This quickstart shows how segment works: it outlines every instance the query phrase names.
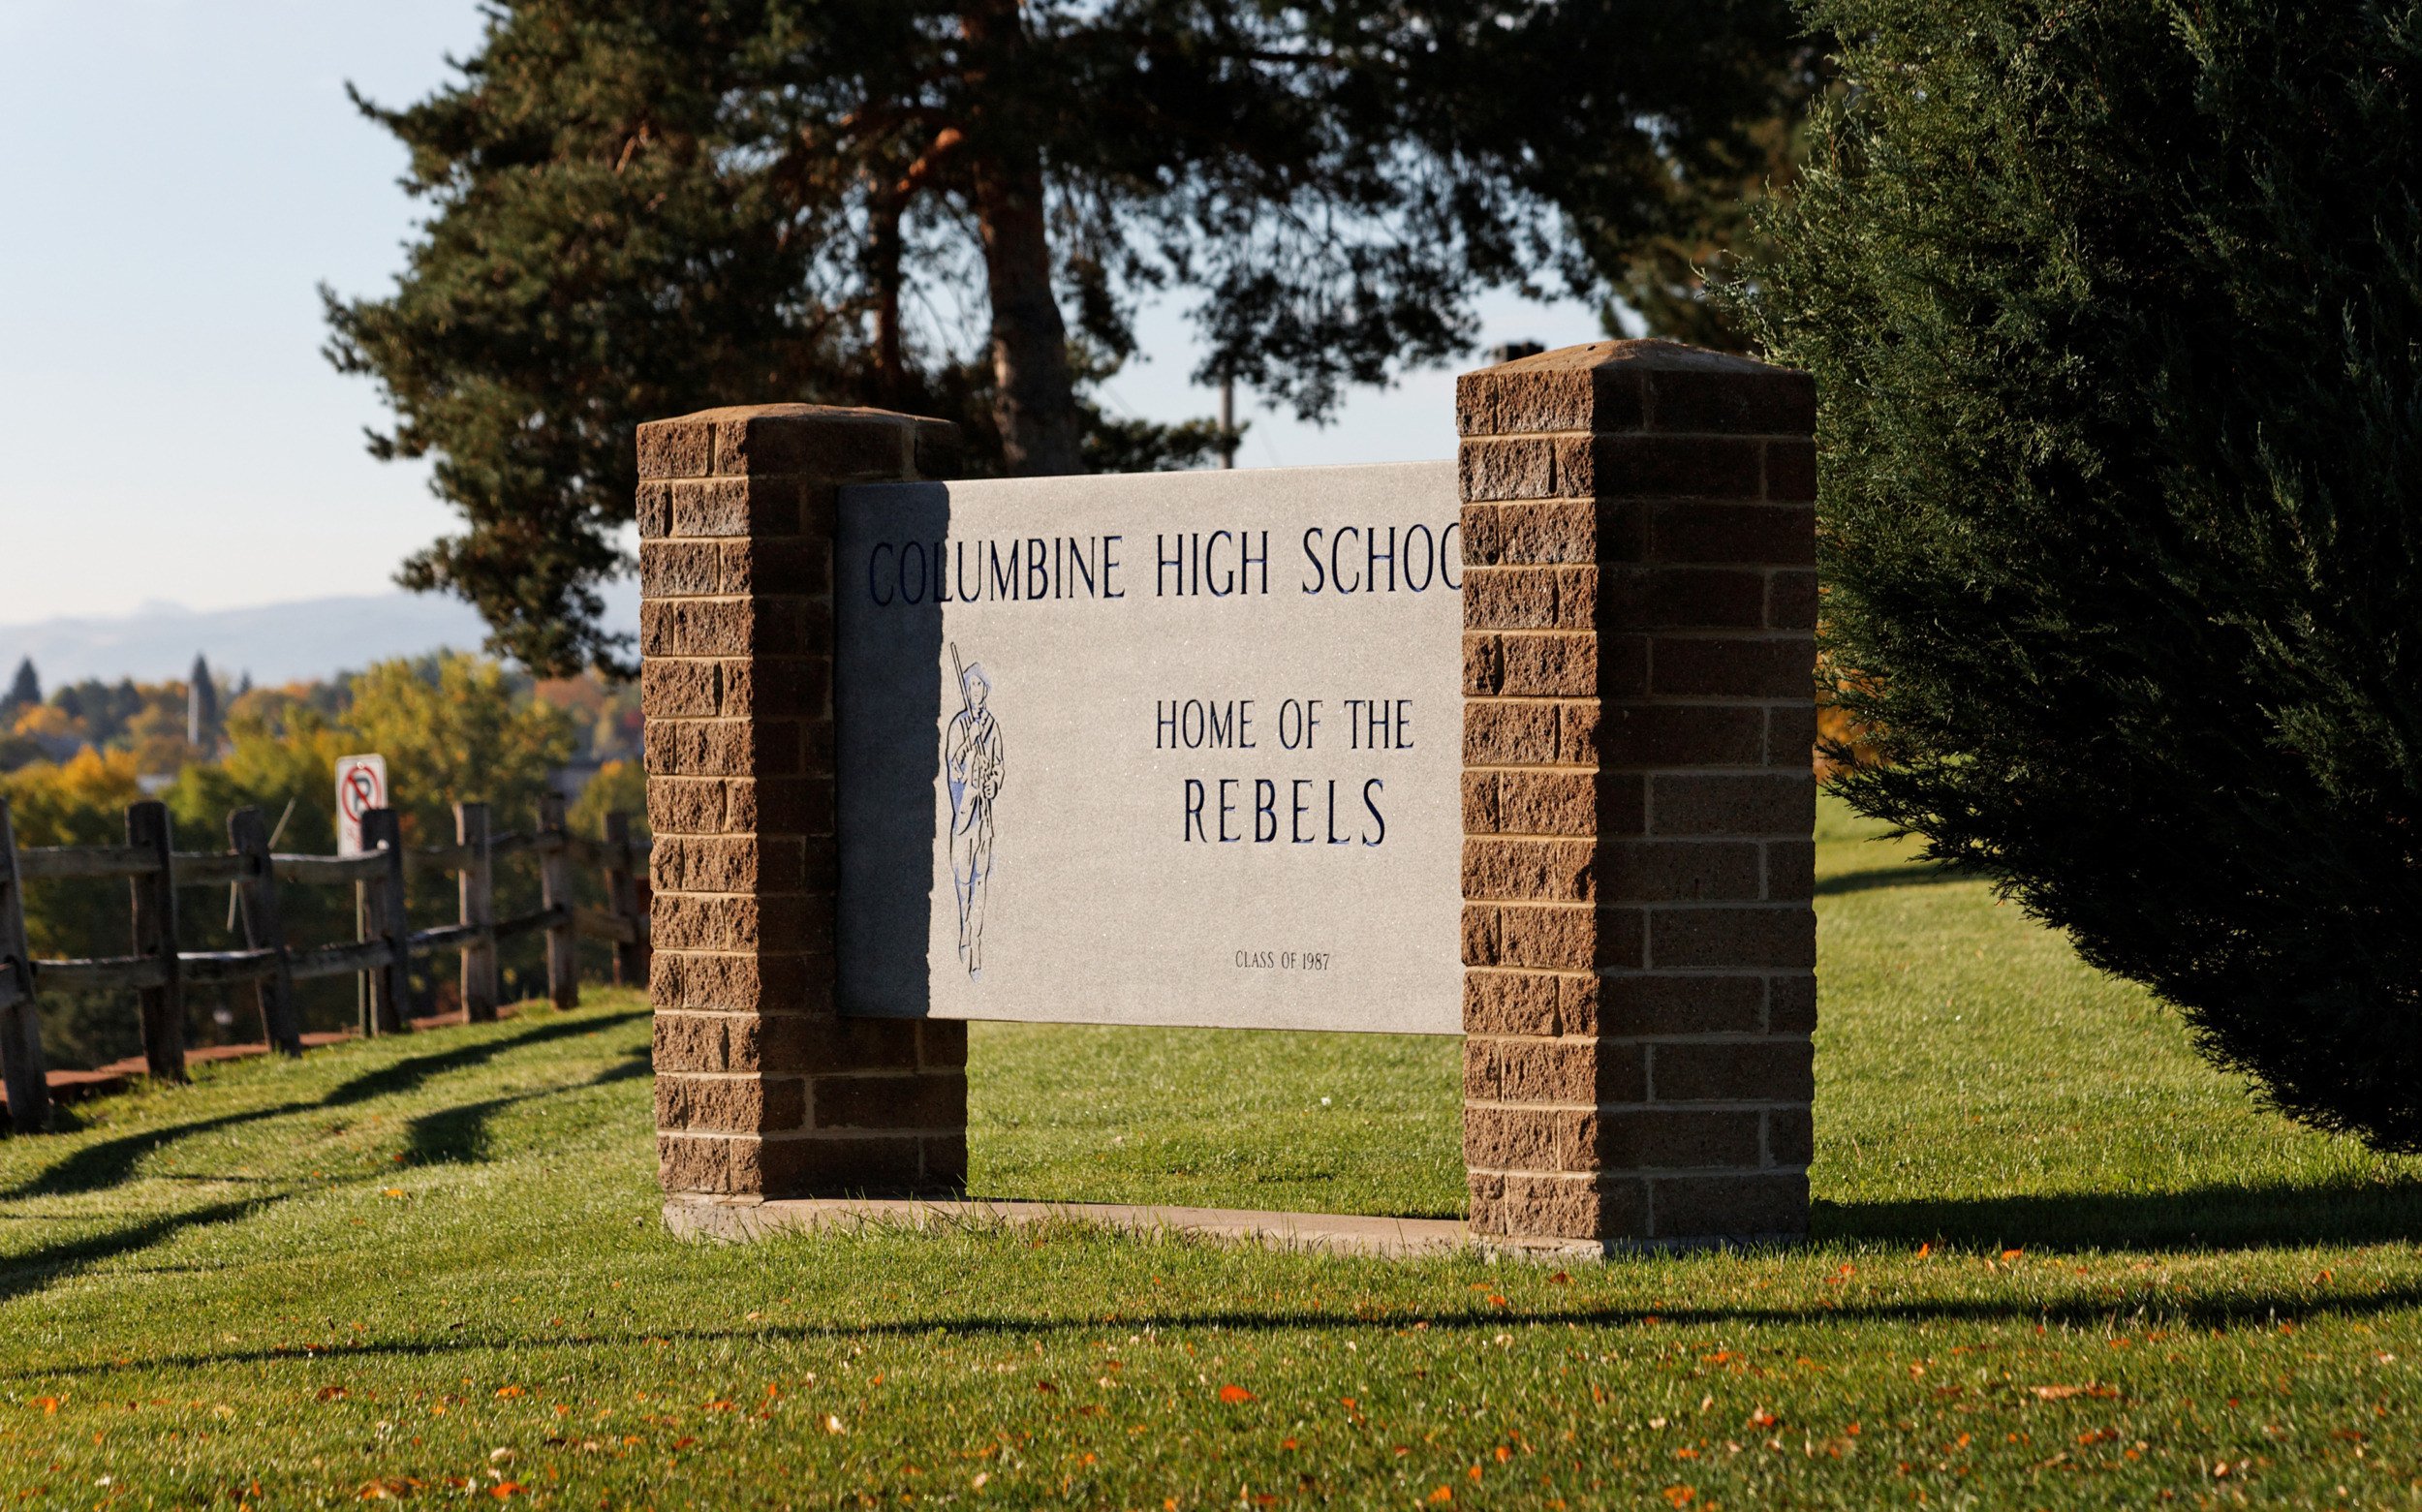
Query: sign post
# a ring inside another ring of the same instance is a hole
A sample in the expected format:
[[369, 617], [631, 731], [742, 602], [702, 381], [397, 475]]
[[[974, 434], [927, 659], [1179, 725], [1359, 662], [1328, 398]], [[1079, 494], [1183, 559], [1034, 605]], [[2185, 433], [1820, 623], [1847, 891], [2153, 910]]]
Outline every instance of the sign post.
[[[363, 855], [363, 819], [371, 811], [388, 807], [388, 774], [384, 756], [375, 753], [339, 756], [334, 767], [338, 855], [346, 857]], [[357, 1017], [365, 1035], [374, 1032], [371, 974], [365, 972], [357, 974]], [[368, 884], [356, 881], [357, 940], [366, 940], [376, 932], [368, 909]]]
[[389, 806], [387, 767], [383, 755], [369, 754], [340, 756], [335, 763], [335, 793], [337, 819], [337, 853], [341, 856], [357, 856], [364, 853], [362, 839], [362, 818], [369, 811]]

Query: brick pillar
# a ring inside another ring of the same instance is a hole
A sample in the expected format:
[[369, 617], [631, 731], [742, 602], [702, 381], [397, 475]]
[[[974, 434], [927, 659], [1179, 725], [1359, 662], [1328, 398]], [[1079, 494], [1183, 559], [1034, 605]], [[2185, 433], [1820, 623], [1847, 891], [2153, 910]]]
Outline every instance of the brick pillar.
[[703, 412], [638, 427], [642, 681], [652, 859], [654, 1056], [661, 1183], [668, 1193], [746, 1198], [947, 1189], [962, 1185], [966, 1168], [965, 1026], [962, 1022], [844, 1019], [835, 1014], [835, 823], [832, 557], [837, 484], [948, 477], [958, 448], [954, 426], [881, 411], [773, 404]]
[[1814, 386], [1808, 375], [1657, 340], [1572, 346], [1462, 376], [1457, 394], [1465, 561], [1464, 899], [1466, 1146], [1474, 1231], [1532, 1241], [1671, 1244], [1806, 1234], [1815, 1006], [1813, 880]]

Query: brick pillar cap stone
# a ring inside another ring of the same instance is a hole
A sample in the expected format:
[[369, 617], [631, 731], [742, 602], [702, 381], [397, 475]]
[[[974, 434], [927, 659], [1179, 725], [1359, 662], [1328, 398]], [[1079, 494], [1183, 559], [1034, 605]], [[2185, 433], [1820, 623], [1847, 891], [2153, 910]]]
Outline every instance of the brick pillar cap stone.
[[1457, 377], [1458, 428], [1465, 437], [1533, 433], [1723, 433], [1807, 437], [1815, 428], [1815, 388], [1809, 373], [1654, 338], [1582, 343], [1467, 373]]
[[650, 479], [795, 473], [842, 481], [950, 477], [959, 470], [961, 438], [955, 423], [876, 408], [775, 403], [716, 408], [641, 423], [637, 428], [638, 476]]

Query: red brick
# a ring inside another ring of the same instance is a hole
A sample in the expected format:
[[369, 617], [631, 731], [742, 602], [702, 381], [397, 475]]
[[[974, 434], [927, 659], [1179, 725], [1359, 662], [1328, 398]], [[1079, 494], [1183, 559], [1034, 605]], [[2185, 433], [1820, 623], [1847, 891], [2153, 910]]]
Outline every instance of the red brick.
[[1657, 1178], [1651, 1181], [1656, 1238], [1664, 1239], [1742, 1239], [1805, 1235], [1808, 1230], [1808, 1188], [1805, 1176], [1782, 1174]]
[[722, 674], [723, 691], [720, 711], [724, 716], [761, 719], [829, 721], [832, 716], [830, 658], [823, 657], [775, 658], [761, 657], [726, 664]]
[[967, 1120], [965, 1076], [956, 1072], [936, 1071], [906, 1076], [823, 1075], [813, 1081], [815, 1126], [820, 1129], [850, 1127], [888, 1129], [963, 1128]]
[[1604, 571], [1596, 625], [1604, 630], [1722, 629], [1756, 630], [1764, 627], [1767, 581], [1761, 572], [1736, 569], [1644, 567]]
[[1558, 492], [1566, 495], [1643, 498], [1681, 496], [1753, 500], [1760, 497], [1760, 443], [1714, 437], [1599, 436], [1569, 463], [1559, 457]]
[[653, 834], [683, 833], [713, 833], [726, 828], [725, 785], [721, 780], [652, 776], [647, 779], [647, 799], [650, 827]]
[[659, 539], [669, 535], [671, 519], [670, 485], [663, 481], [641, 481], [636, 490], [635, 514], [638, 533], [643, 540]]
[[1769, 707], [1767, 711], [1767, 739], [1766, 765], [1782, 768], [1813, 768], [1815, 748], [1817, 735], [1817, 710], [1812, 705]]
[[1807, 373], [1776, 368], [1764, 374], [1708, 371], [1659, 371], [1651, 374], [1648, 428], [1661, 432], [1807, 436], [1816, 428], [1815, 380]]
[[1636, 967], [1642, 963], [1643, 923], [1637, 910], [1593, 909], [1589, 907], [1534, 905], [1501, 908], [1501, 962], [1495, 964], [1557, 971], [1587, 971], [1599, 967]]
[[1603, 1168], [1618, 1170], [1734, 1168], [1754, 1169], [1761, 1165], [1761, 1113], [1753, 1110], [1691, 1112], [1658, 1109], [1600, 1114], [1597, 1123], [1596, 1162]]
[[829, 835], [834, 832], [836, 794], [834, 779], [828, 775], [781, 779], [765, 778], [729, 785], [729, 828], [772, 834]]
[[[1528, 1108], [1466, 1107], [1463, 1137], [1465, 1160], [1470, 1167], [1503, 1170], [1550, 1171], [1587, 1168], [1587, 1115], [1576, 1111]], [[1565, 1164], [1567, 1155], [1574, 1157], [1575, 1164]]]
[[730, 540], [721, 542], [718, 563], [720, 591], [727, 594], [754, 594], [783, 596], [823, 596], [831, 593], [831, 542], [825, 538], [804, 537], [797, 538]]
[[1643, 826], [1644, 779], [1635, 775], [1564, 771], [1543, 772], [1510, 771], [1497, 774], [1466, 774], [1496, 782], [1497, 828], [1506, 834], [1561, 836], [1615, 836], [1639, 834]]
[[1558, 570], [1539, 568], [1469, 568], [1466, 572], [1463, 591], [1464, 625], [1471, 630], [1545, 629], [1558, 624], [1557, 602]]
[[1519, 697], [1591, 697], [1606, 695], [1599, 682], [1599, 640], [1594, 634], [1528, 633], [1494, 637], [1500, 654], [1501, 683], [1485, 692]]
[[692, 777], [739, 777], [792, 775], [800, 769], [800, 730], [796, 723], [748, 720], [679, 721], [659, 719], [647, 725], [647, 770], [654, 775]]
[[805, 1083], [795, 1079], [770, 1079], [754, 1076], [699, 1077], [660, 1073], [655, 1080], [656, 1120], [659, 1129], [748, 1133], [799, 1128], [804, 1122]]
[[719, 591], [721, 573], [718, 549], [713, 542], [683, 540], [643, 540], [639, 551], [641, 591], [644, 599], [711, 595]]
[[823, 954], [833, 947], [831, 898], [793, 894], [765, 896], [694, 895], [659, 891], [652, 900], [651, 932], [658, 948], [667, 950], [743, 953], [766, 948], [785, 954]]
[[653, 600], [642, 602], [640, 636], [643, 657], [728, 658], [754, 656], [797, 656], [818, 649], [830, 611], [819, 612], [799, 601], [735, 598]]
[[1537, 440], [1466, 441], [1459, 447], [1459, 483], [1461, 500], [1471, 503], [1552, 498], [1555, 494], [1555, 447], [1552, 442]]
[[1776, 901], [1805, 901], [1814, 896], [1814, 841], [1769, 841], [1764, 843], [1764, 897]]
[[637, 474], [642, 478], [702, 478], [713, 471], [713, 423], [697, 416], [640, 423], [637, 431]]
[[1815, 966], [1815, 915], [1806, 905], [1725, 909], [1679, 908], [1655, 911], [1649, 927], [1648, 962], [1660, 971], [1705, 969], [1764, 968], [1809, 968]]
[[797, 480], [781, 478], [722, 478], [670, 483], [670, 535], [681, 538], [792, 537], [800, 530], [801, 491]]
[[783, 1014], [763, 1018], [757, 1033], [767, 1069], [790, 1074], [823, 1076], [842, 1072], [911, 1071], [917, 1069], [916, 1021]]
[[927, 1189], [953, 1192], [964, 1187], [969, 1169], [968, 1141], [964, 1131], [920, 1131], [918, 1141], [922, 1171], [922, 1183]]
[[1467, 836], [1494, 833], [1498, 827], [1498, 795], [1500, 777], [1498, 773], [1465, 771], [1460, 778], [1462, 827]]
[[1548, 1036], [1568, 1032], [1561, 1027], [1559, 1008], [1561, 977], [1538, 973], [1497, 971], [1467, 971], [1464, 979], [1463, 1030], [1467, 1035], [1499, 1034]]
[[955, 1020], [927, 1019], [916, 1021], [918, 1042], [918, 1063], [921, 1067], [932, 1069], [964, 1068], [968, 1059], [969, 1034], [967, 1022]]
[[1766, 751], [1764, 712], [1754, 707], [1697, 705], [1617, 705], [1602, 709], [1591, 757], [1609, 767], [1645, 768], [1725, 765], [1759, 766]]
[[1812, 502], [1816, 498], [1818, 482], [1816, 453], [1812, 441], [1775, 441], [1767, 443], [1765, 458], [1765, 496], [1770, 500], [1787, 502]]
[[915, 429], [906, 417], [874, 410], [852, 410], [821, 406], [784, 405], [754, 407], [755, 413], [729, 412], [718, 417], [715, 472], [725, 475], [800, 475], [837, 482], [891, 480], [914, 476]]
[[1541, 500], [1517, 503], [1467, 504], [1462, 508], [1461, 554], [1467, 568], [1583, 564], [1604, 559], [1602, 552], [1620, 549], [1626, 537], [1621, 528], [1610, 533], [1606, 510], [1594, 501]]
[[920, 417], [916, 420], [913, 447], [913, 464], [916, 475], [924, 479], [944, 480], [960, 478], [964, 464], [964, 445], [958, 426], [949, 422]]
[[1508, 838], [1466, 839], [1462, 854], [1462, 887], [1465, 898], [1572, 903], [1593, 901], [1599, 880], [1597, 845], [1587, 840]]
[[783, 955], [678, 952], [660, 942], [651, 959], [651, 1000], [661, 1010], [681, 1008], [730, 1013], [828, 1013], [832, 1010], [834, 974], [832, 958], [823, 955]]
[[1712, 842], [1609, 841], [1600, 848], [1597, 866], [1598, 887], [1595, 895], [1611, 902], [1653, 902], [1697, 900], [1751, 900], [1762, 896], [1758, 845], [1748, 842]]
[[1643, 1102], [1647, 1094], [1644, 1048], [1634, 1044], [1582, 1038], [1509, 1038], [1472, 1036], [1465, 1040], [1465, 1094], [1468, 1100], [1597, 1106], [1605, 1102]]
[[1556, 1176], [1473, 1172], [1470, 1177], [1470, 1226], [1475, 1233], [1596, 1241], [1616, 1241], [1648, 1237], [1648, 1206], [1645, 1185], [1589, 1175]]
[[1820, 598], [1816, 573], [1805, 571], [1780, 571], [1769, 576], [1765, 627], [1776, 630], [1813, 631], [1816, 624]]
[[1810, 508], [1742, 503], [1689, 502], [1658, 504], [1649, 514], [1650, 553], [1658, 562], [1807, 568], [1815, 565], [1815, 514]]
[[1775, 976], [1768, 978], [1767, 1031], [1774, 1034], [1813, 1034], [1816, 1026], [1817, 987], [1813, 974]]
[[1599, 569], [1594, 566], [1575, 566], [1544, 570], [1552, 572], [1555, 580], [1555, 603], [1552, 624], [1555, 629], [1588, 632], [1598, 629], [1600, 620]]
[[1460, 931], [1461, 937], [1460, 957], [1466, 967], [1502, 965], [1503, 945], [1500, 910], [1492, 906], [1466, 904], [1461, 912]]
[[1699, 1101], [1808, 1103], [1813, 1097], [1813, 1048], [1809, 1040], [1781, 1040], [1660, 1043], [1652, 1048], [1651, 1092], [1658, 1103]]
[[1643, 420], [1644, 376], [1636, 370], [1576, 367], [1540, 370], [1503, 365], [1460, 376], [1457, 385], [1458, 427], [1465, 436], [1637, 429]]
[[765, 1140], [734, 1151], [732, 1182], [735, 1191], [764, 1194], [767, 1198], [903, 1194], [922, 1190], [947, 1190], [953, 1183], [925, 1171], [923, 1141], [916, 1135], [824, 1134]]
[[1813, 1116], [1809, 1108], [1778, 1108], [1764, 1110], [1766, 1157], [1770, 1163], [1779, 1166], [1805, 1166], [1813, 1160]]
[[721, 1016], [659, 1011], [653, 1018], [652, 1065], [659, 1073], [684, 1071], [719, 1072], [735, 1069], [755, 1070], [755, 1065], [733, 1066], [730, 1063], [727, 1030], [728, 1020]]
[[1808, 700], [1814, 697], [1815, 648], [1811, 638], [1796, 635], [1785, 638], [1738, 639], [1658, 636], [1652, 648], [1651, 692], [1664, 696], [1722, 696]]
[[665, 836], [655, 844], [652, 854], [653, 886], [666, 891], [725, 893], [799, 891], [805, 889], [802, 842], [794, 838]]
[[719, 711], [721, 689], [719, 664], [712, 661], [643, 659], [641, 669], [641, 709], [647, 719], [713, 718]]
[[1756, 1033], [1765, 1027], [1766, 985], [1763, 978], [1754, 975], [1624, 973], [1598, 979], [1599, 1010], [1593, 1027], [1585, 1031], [1612, 1036], [1633, 1036]]
[[1465, 703], [1463, 758], [1465, 766], [1545, 765], [1557, 759], [1558, 706], [1551, 703], [1472, 701]]
[[1734, 835], [1802, 836], [1814, 834], [1816, 784], [1807, 769], [1786, 769], [1766, 774], [1747, 775], [1659, 773], [1649, 776], [1652, 832], [1661, 837]]
[[1467, 633], [1463, 638], [1463, 692], [1466, 696], [1494, 696], [1502, 691], [1503, 667], [1501, 637], [1495, 634]]
[[732, 1192], [732, 1147], [743, 1141], [722, 1138], [690, 1136], [660, 1131], [658, 1137], [661, 1187], [668, 1192], [723, 1195]]

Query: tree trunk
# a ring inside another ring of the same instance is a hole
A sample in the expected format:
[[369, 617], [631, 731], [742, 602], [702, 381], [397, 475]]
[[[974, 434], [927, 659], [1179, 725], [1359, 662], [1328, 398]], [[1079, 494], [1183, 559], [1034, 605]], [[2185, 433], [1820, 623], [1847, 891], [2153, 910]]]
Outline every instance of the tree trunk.
[[873, 204], [867, 253], [868, 274], [875, 297], [873, 353], [875, 403], [883, 408], [899, 409], [905, 393], [905, 374], [900, 323], [902, 286], [900, 219], [902, 206], [898, 199], [885, 195]]
[[[993, 316], [991, 349], [996, 384], [995, 412], [1009, 475], [1049, 476], [1077, 472], [1077, 421], [1067, 355], [1065, 326], [1053, 294], [1040, 152], [996, 115], [971, 166]], [[982, 0], [963, 14], [962, 27], [978, 53], [990, 52], [982, 71], [995, 79], [1013, 79], [1024, 38], [1017, 0]]]

